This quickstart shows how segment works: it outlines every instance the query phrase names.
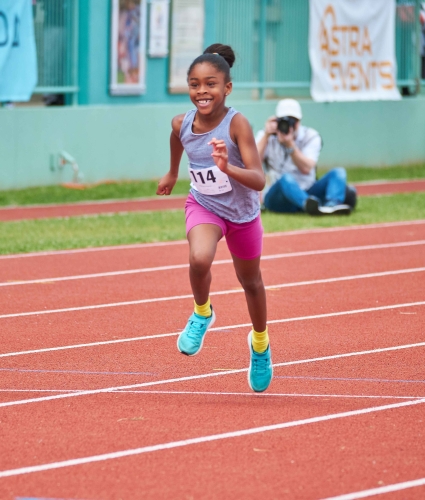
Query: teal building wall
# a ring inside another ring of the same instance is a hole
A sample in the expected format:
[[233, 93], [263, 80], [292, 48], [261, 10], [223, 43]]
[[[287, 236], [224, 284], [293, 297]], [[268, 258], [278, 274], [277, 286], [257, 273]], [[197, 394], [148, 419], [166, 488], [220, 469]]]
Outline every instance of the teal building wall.
[[[109, 92], [110, 36], [110, 0], [79, 0], [78, 27], [78, 105], [59, 107], [16, 107], [12, 109], [0, 108], [0, 189], [7, 189], [56, 184], [71, 181], [73, 177], [70, 165], [58, 168], [58, 155], [63, 150], [74, 157], [83, 176], [83, 182], [92, 183], [106, 180], [147, 179], [158, 178], [167, 171], [169, 160], [168, 144], [172, 117], [192, 107], [187, 95], [172, 95], [168, 93], [168, 58], [147, 58], [146, 77], [146, 94], [139, 96], [111, 96]], [[323, 137], [324, 147], [319, 162], [322, 167], [345, 166], [382, 166], [425, 162], [425, 94], [397, 101], [380, 101], [345, 103], [317, 103], [305, 98], [301, 99], [304, 115], [303, 124], [317, 129]], [[246, 115], [255, 133], [263, 127], [264, 121], [274, 113], [277, 99], [254, 100], [246, 98], [253, 95], [250, 90], [233, 91], [228, 103]], [[233, 32], [225, 33], [219, 19], [226, 14], [227, 3], [214, 0], [205, 0], [204, 46], [216, 42], [216, 36], [221, 33], [231, 39]], [[187, 176], [184, 158], [180, 175]], [[290, 93], [282, 91], [281, 98]]]
[[[72, 171], [69, 165], [62, 169], [56, 166], [58, 152], [66, 151], [75, 158], [83, 175], [83, 182], [92, 183], [109, 179], [120, 180], [158, 178], [167, 171], [169, 163], [169, 143], [170, 125], [172, 117], [192, 107], [187, 97], [185, 102], [173, 104], [144, 104], [129, 106], [85, 106], [69, 107], [0, 109], [0, 189], [20, 188], [30, 186], [55, 184], [72, 181]], [[384, 101], [341, 103], [317, 103], [307, 100], [301, 102], [304, 114], [303, 123], [317, 129], [323, 137], [324, 145], [318, 164], [324, 167], [343, 166], [375, 166], [411, 164], [425, 161], [425, 96], [397, 101]], [[255, 132], [262, 128], [264, 121], [275, 112], [276, 101], [233, 101], [228, 101], [249, 119]], [[184, 158], [181, 167], [181, 176], [187, 176]]]

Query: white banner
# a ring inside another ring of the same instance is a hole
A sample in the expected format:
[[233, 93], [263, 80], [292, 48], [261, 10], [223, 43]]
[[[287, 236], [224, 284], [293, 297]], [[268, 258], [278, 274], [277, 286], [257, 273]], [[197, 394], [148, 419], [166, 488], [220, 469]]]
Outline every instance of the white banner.
[[397, 69], [395, 55], [395, 20], [396, 0], [310, 0], [309, 49], [309, 54], [312, 71], [311, 94], [314, 100], [319, 101], [393, 100], [402, 98], [396, 86]]

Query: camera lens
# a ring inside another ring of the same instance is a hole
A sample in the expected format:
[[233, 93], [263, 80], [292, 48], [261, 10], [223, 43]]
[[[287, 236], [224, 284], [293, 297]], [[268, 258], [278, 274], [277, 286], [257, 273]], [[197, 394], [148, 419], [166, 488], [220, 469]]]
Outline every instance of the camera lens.
[[280, 132], [284, 134], [288, 134], [290, 127], [290, 121], [284, 118], [279, 118], [278, 120], [277, 127]]
[[295, 125], [297, 121], [298, 120], [292, 117], [281, 117], [277, 119], [277, 127], [280, 132], [284, 134], [288, 134], [291, 128], [295, 128]]

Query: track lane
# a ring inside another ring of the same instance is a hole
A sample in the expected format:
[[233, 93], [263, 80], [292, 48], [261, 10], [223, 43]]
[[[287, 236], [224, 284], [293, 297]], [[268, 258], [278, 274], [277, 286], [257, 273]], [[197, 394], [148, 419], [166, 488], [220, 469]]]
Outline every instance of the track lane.
[[[308, 403], [304, 400], [298, 405], [291, 400], [279, 409], [279, 421], [269, 415], [276, 412], [276, 402], [272, 407], [266, 398], [256, 398], [257, 405], [251, 399], [243, 405], [239, 402], [236, 408], [229, 400], [227, 407], [231, 411], [226, 415], [218, 414], [217, 404], [207, 400], [193, 408], [173, 407], [168, 399], [166, 404], [174, 410], [165, 421], [160, 420], [161, 430], [159, 434], [169, 443], [168, 425], [176, 424], [183, 413], [193, 435], [202, 430], [207, 437], [217, 427], [226, 427], [228, 416], [232, 421], [233, 429], [249, 429], [254, 422], [256, 429], [266, 420], [275, 422], [267, 425], [277, 425], [281, 422], [294, 422], [295, 427], [284, 428], [252, 435], [180, 447], [171, 451], [152, 451], [146, 455], [122, 458], [104, 462], [73, 466], [67, 480], [61, 479], [63, 472], [57, 470], [24, 475], [27, 484], [43, 482], [44, 487], [61, 485], [63, 496], [64, 487], [71, 486], [68, 494], [93, 496], [105, 492], [99, 480], [107, 481], [108, 492], [117, 491], [117, 481], [109, 482], [108, 478], [122, 471], [129, 489], [127, 498], [135, 498], [134, 489], [141, 479], [149, 492], [157, 495], [172, 484], [174, 488], [185, 488], [186, 492], [195, 493], [200, 486], [210, 482], [213, 490], [224, 488], [228, 481], [225, 470], [241, 480], [246, 470], [251, 472], [250, 463], [263, 459], [257, 453], [266, 453], [267, 466], [261, 468], [261, 480], [257, 486], [262, 494], [275, 492], [282, 487], [273, 479], [284, 463], [287, 476], [284, 481], [292, 498], [317, 498], [318, 491], [330, 494], [341, 492], [344, 487], [370, 485], [372, 481], [386, 479], [396, 473], [403, 478], [423, 473], [423, 435], [419, 440], [416, 433], [421, 432], [421, 408], [409, 407], [382, 410], [366, 405], [357, 408], [346, 405], [327, 403], [326, 408], [315, 400]], [[147, 429], [150, 418], [156, 418], [155, 412], [145, 412], [145, 417], [121, 417], [115, 412], [111, 412], [106, 426], [116, 437], [114, 445], [125, 444], [124, 433], [134, 437], [127, 443], [142, 442], [145, 448], [151, 436]], [[302, 424], [310, 413], [316, 417], [336, 415], [336, 419]], [[155, 488], [152, 483], [157, 477], [157, 470], [162, 470], [168, 479]], [[253, 492], [253, 481], [245, 481], [245, 488], [240, 483], [235, 491]], [[377, 409], [376, 413], [338, 415], [344, 412], [359, 412], [368, 407]], [[406, 419], [412, 423], [412, 434], [404, 436], [402, 432]], [[2, 483], [16, 490], [16, 478], [2, 478]], [[208, 463], [221, 471], [218, 477], [211, 476]], [[77, 437], [67, 450], [69, 454], [78, 450]], [[190, 482], [185, 471], [203, 480]], [[201, 424], [194, 411], [199, 417], [208, 416]], [[99, 443], [90, 445], [91, 450], [98, 449]], [[112, 430], [121, 424], [122, 433]], [[85, 486], [85, 490], [75, 489], [77, 484]], [[400, 456], [400, 447], [407, 450]], [[323, 476], [329, 480], [324, 485]], [[185, 464], [182, 469], [176, 464]], [[290, 419], [295, 413], [298, 418]], [[288, 464], [298, 464], [294, 468]], [[132, 477], [127, 475], [131, 469]]]
[[[10, 288], [35, 284], [45, 284], [50, 283], [74, 281], [115, 276], [136, 275], [143, 275], [144, 273], [161, 272], [168, 272], [180, 269], [188, 269], [188, 263], [182, 264], [168, 265], [153, 267], [142, 267], [133, 269], [113, 271], [101, 273], [93, 273], [54, 277], [47, 277], [31, 280], [9, 280], [4, 282], [0, 282], [0, 287], [5, 288]], [[339, 254], [347, 254], [358, 251], [383, 250], [394, 248], [419, 247], [425, 245], [425, 240], [418, 240], [414, 241], [409, 241], [385, 244], [368, 245], [364, 245], [348, 247], [333, 248], [296, 252], [291, 252], [262, 255], [263, 262], [272, 260], [302, 257], [309, 257], [318, 255]], [[233, 263], [230, 255], [228, 259], [214, 259], [213, 266]]]
[[[376, 401], [372, 399], [296, 397], [268, 397], [260, 395], [244, 397], [229, 395], [167, 394], [127, 393], [106, 393], [80, 398], [61, 399], [35, 405], [27, 405], [1, 410], [3, 425], [9, 437], [3, 448], [4, 454], [0, 459], [0, 470], [38, 464], [33, 453], [38, 453], [38, 463], [60, 461], [79, 456], [100, 454], [122, 449], [129, 449], [199, 436], [227, 432], [246, 427], [255, 427], [314, 417], [323, 413], [323, 408], [330, 406], [330, 414], [383, 405], [404, 405], [406, 401]], [[229, 385], [235, 387], [235, 392], [246, 391], [246, 379], [242, 385], [241, 375], [232, 375], [221, 379], [222, 389], [227, 392]], [[17, 457], [12, 451], [23, 436], [27, 444], [25, 449], [21, 449]], [[50, 424], [28, 430], [28, 419]], [[365, 370], [380, 356], [375, 354], [375, 359], [368, 357], [361, 360]], [[187, 384], [187, 390], [198, 390], [198, 380]], [[278, 393], [287, 387], [280, 381], [273, 390]], [[88, 432], [92, 421], [97, 421], [96, 432]], [[132, 424], [137, 425], [138, 433], [131, 432]], [[114, 436], [113, 443], [104, 440], [108, 436]], [[420, 403], [424, 399], [414, 399], [413, 404]], [[311, 393], [321, 393], [312, 387]], [[181, 420], [182, 411], [186, 418]], [[414, 359], [419, 359], [417, 351]], [[223, 414], [225, 407], [229, 412]]]
[[[85, 280], [45, 282], [20, 286], [0, 287], [0, 316], [19, 312], [38, 311], [95, 305], [166, 297], [191, 296], [191, 292], [188, 277], [188, 268], [184, 268], [164, 271], [96, 278]], [[269, 286], [289, 283], [323, 279], [368, 273], [400, 270], [425, 266], [425, 243], [424, 245], [404, 246], [393, 248], [381, 248], [374, 250], [359, 249], [354, 251], [306, 256], [289, 256], [283, 259], [277, 254], [275, 259], [263, 260], [262, 271], [264, 282]], [[231, 261], [227, 263], [214, 266], [212, 292], [240, 289]], [[367, 254], [369, 258], [365, 258], [360, 253]]]
[[[245, 374], [249, 362], [246, 341], [247, 328], [241, 328], [229, 332], [217, 331], [208, 333], [203, 350], [197, 357], [189, 358], [181, 355], [176, 348], [176, 337], [146, 340], [142, 343], [109, 345], [66, 352], [65, 356], [59, 351], [24, 356], [23, 358], [2, 358], [2, 388], [29, 389], [74, 389], [79, 388], [98, 391], [107, 388], [134, 385], [144, 388], [163, 389], [170, 386], [172, 390], [181, 383], [180, 378], [191, 377], [203, 391], [221, 386], [221, 379], [233, 376], [228, 370], [236, 370]], [[356, 362], [364, 356], [372, 356], [384, 352], [404, 359], [402, 352], [423, 351], [424, 343], [422, 328], [425, 315], [425, 306], [408, 310], [417, 314], [406, 316], [395, 309], [351, 316], [348, 322], [345, 316], [309, 320], [275, 325], [271, 335], [273, 346], [273, 362], [287, 367], [287, 372], [282, 368], [277, 369], [276, 375], [306, 375], [305, 367], [311, 366], [313, 371], [316, 363], [337, 363], [350, 357]], [[24, 400], [20, 394], [0, 393], [0, 401]], [[246, 380], [244, 374], [240, 380], [238, 390], [246, 391]], [[412, 392], [413, 388], [408, 383], [405, 394], [421, 396], [422, 392]], [[384, 373], [383, 378], [408, 378]], [[350, 377], [356, 377], [357, 371], [350, 367]], [[420, 369], [412, 379], [421, 379]], [[303, 384], [303, 380], [294, 379], [291, 383]], [[408, 323], [409, 335], [402, 333]], [[385, 342], [381, 335], [379, 331], [385, 332]], [[389, 385], [383, 384], [383, 390], [388, 390]], [[361, 339], [355, 334], [362, 330]], [[373, 373], [371, 378], [382, 378]], [[374, 323], [381, 326], [377, 329], [373, 328]], [[177, 379], [170, 385], [169, 379]], [[417, 384], [416, 389], [420, 391], [421, 385]], [[107, 372], [93, 374], [84, 372]], [[365, 387], [374, 387], [368, 382]], [[407, 361], [407, 366], [414, 366]], [[300, 371], [294, 370], [299, 365]], [[217, 382], [211, 381], [217, 377]]]
[[[132, 269], [142, 267], [154, 267], [166, 264], [187, 264], [188, 246], [186, 241], [147, 244], [113, 247], [51, 252], [41, 252], [28, 255], [24, 254], [0, 256], [0, 282], [61, 276]], [[264, 238], [264, 254], [288, 252], [324, 249], [341, 246], [355, 246], [361, 244], [389, 243], [425, 239], [425, 220], [411, 222], [335, 228], [316, 230], [266, 234]], [[218, 247], [217, 259], [228, 258], [229, 254], [225, 242], [221, 241]]]
[[[394, 340], [404, 340], [408, 337], [415, 338], [423, 338], [422, 332], [423, 330], [423, 317], [422, 315], [423, 307], [418, 307], [405, 311], [398, 311], [394, 310], [388, 311], [382, 311], [375, 313], [368, 313], [364, 315], [358, 315], [356, 319], [360, 320], [357, 323], [352, 321], [354, 316], [350, 317], [349, 323], [345, 317], [345, 321], [338, 322], [343, 318], [339, 317], [329, 318], [318, 320], [310, 320], [289, 324], [280, 325], [283, 327], [279, 330], [281, 333], [280, 341], [276, 341], [273, 345], [276, 346], [276, 350], [274, 347], [274, 352], [276, 351], [279, 356], [283, 354], [285, 356], [292, 352], [296, 352], [298, 348], [300, 352], [304, 353], [309, 349], [319, 352], [328, 348], [335, 347], [346, 347], [351, 344], [357, 346], [361, 343], [374, 343], [378, 344], [384, 340], [390, 338]], [[146, 349], [134, 351], [136, 350], [129, 345], [125, 346], [128, 348], [127, 353], [124, 353], [120, 347], [117, 351], [116, 346], [108, 352], [104, 351], [101, 356], [93, 350], [92, 354], [87, 352], [81, 361], [81, 351], [78, 356], [71, 356], [72, 359], [67, 358], [70, 353], [66, 353], [66, 356], [56, 356], [51, 358], [48, 362], [50, 368], [54, 369], [58, 366], [58, 362], [62, 362], [59, 366], [63, 366], [63, 362], [67, 363], [75, 367], [76, 365], [82, 367], [77, 363], [80, 363], [93, 366], [93, 362], [103, 363], [102, 368], [106, 365], [112, 369], [117, 367], [117, 362], [120, 363], [126, 360], [130, 360], [133, 362], [137, 362], [144, 365], [143, 368], [148, 367], [149, 359], [153, 357], [148, 355], [153, 351], [158, 352], [158, 355], [162, 361], [169, 363], [170, 370], [176, 370], [176, 363], [173, 363], [174, 359], [172, 356], [167, 362], [167, 352], [170, 352], [170, 346], [175, 349], [175, 338], [170, 337], [166, 339], [147, 341], [151, 344], [144, 346]], [[414, 279], [412, 283], [402, 283], [404, 282], [399, 280], [386, 283], [386, 287], [378, 287], [377, 294], [374, 294], [375, 290], [373, 290], [374, 286], [370, 287], [368, 286], [356, 287], [352, 288], [344, 286], [334, 287], [326, 288], [330, 285], [313, 285], [319, 287], [326, 287], [324, 288], [320, 288], [319, 292], [309, 294], [304, 299], [308, 299], [310, 303], [309, 312], [312, 309], [326, 306], [327, 310], [341, 307], [356, 301], [361, 302], [362, 300], [369, 301], [377, 300], [376, 297], [382, 300], [380, 293], [382, 293], [386, 290], [391, 290], [391, 295], [389, 298], [404, 298], [409, 297], [407, 290], [408, 286], [413, 284], [412, 295], [419, 295], [418, 291], [419, 289]], [[103, 489], [104, 485], [108, 484], [108, 479], [116, 474], [119, 469], [120, 478], [124, 478], [120, 485], [123, 486], [123, 481], [126, 488], [128, 485], [129, 491], [129, 498], [131, 498], [131, 491], [134, 491], [134, 473], [142, 463], [146, 466], [142, 469], [146, 472], [146, 480], [145, 485], [149, 485], [154, 480], [151, 474], [151, 469], [150, 468], [156, 459], [151, 458], [146, 462], [138, 460], [128, 462], [126, 461], [131, 459], [124, 459], [126, 464], [121, 471], [121, 465], [117, 462], [111, 467], [103, 465], [99, 467], [91, 465], [87, 466], [82, 473], [83, 475], [78, 474], [80, 481], [81, 488], [86, 488], [86, 494], [91, 496], [93, 498], [99, 498], [98, 493], [99, 491], [104, 492], [106, 498], [108, 498], [108, 494], [113, 490], [109, 489]], [[100, 437], [103, 436], [111, 436], [107, 432], [103, 433], [103, 428], [104, 422], [102, 422], [101, 415], [96, 413], [96, 409], [91, 405], [86, 405], [84, 414], [81, 418], [80, 423], [83, 422], [88, 434], [92, 433], [89, 437], [89, 439], [96, 439], [95, 433], [97, 433], [98, 440], [97, 445], [101, 442], [105, 444], [105, 440]], [[272, 298], [273, 309], [276, 310], [282, 311], [282, 304], [286, 304], [284, 306], [286, 310], [292, 312], [297, 305], [299, 300], [304, 300], [296, 293], [288, 298], [289, 294], [282, 294], [278, 291], [273, 290], [270, 294]], [[74, 406], [74, 403], [70, 404], [65, 404], [61, 407], [63, 411], [56, 412], [57, 416], [49, 419], [44, 418], [34, 419], [36, 421], [41, 422], [41, 428], [35, 430], [35, 434], [39, 431], [44, 432], [43, 426], [47, 428], [53, 421], [54, 425], [62, 423], [60, 421], [63, 416], [65, 420], [63, 421], [64, 428], [69, 429], [67, 433], [71, 434], [75, 431], [70, 429], [72, 427], [66, 427], [68, 414], [72, 414], [72, 410], [80, 404]], [[39, 490], [41, 494], [45, 494], [46, 489], [48, 488], [52, 493], [48, 495], [52, 496], [55, 488], [57, 488], [57, 484], [60, 484], [62, 488], [61, 496], [69, 484], [69, 480], [59, 478], [66, 478], [69, 474], [62, 476], [61, 473], [57, 476], [58, 470], [56, 472], [48, 476], [48, 487], [44, 481], [44, 491]], [[242, 328], [240, 331], [238, 346], [235, 351], [229, 353], [233, 356], [223, 357], [220, 358], [221, 361], [230, 361], [235, 359], [235, 354], [240, 350], [240, 354], [236, 355], [236, 360], [240, 355], [240, 360], [244, 362], [246, 367], [247, 352], [246, 351], [245, 341], [246, 331]], [[401, 355], [401, 367], [412, 368], [412, 373], [407, 370], [404, 374], [409, 377], [417, 376], [418, 372], [422, 366], [423, 354], [418, 357], [418, 363], [412, 363], [412, 355]], [[375, 374], [383, 374], [384, 367], [399, 367], [398, 363], [395, 362], [397, 358], [393, 355], [389, 358], [385, 358], [382, 363], [372, 363], [371, 372], [371, 376], [375, 376]], [[221, 451], [216, 455], [204, 446], [200, 456], [199, 454], [197, 458], [202, 460], [197, 462], [206, 464], [205, 459], [211, 464], [211, 456], [217, 457], [217, 460], [222, 460], [216, 463], [226, 464], [226, 458], [221, 457]], [[181, 406], [180, 417], [184, 411], [184, 415], [191, 411], [195, 415], [197, 413], [202, 415], [203, 413], [199, 411], [199, 403], [191, 399], [189, 407], [184, 403], [187, 402], [187, 397], [182, 397], [180, 403]], [[211, 363], [217, 359], [217, 349], [210, 349], [210, 355], [207, 348], [205, 349], [206, 359], [198, 359], [198, 357], [189, 360], [191, 362], [195, 362], [195, 367], [199, 368], [200, 362], [203, 367], [208, 365], [207, 360]], [[215, 379], [216, 384], [223, 386], [222, 381], [226, 379], [236, 379], [238, 376], [238, 384], [234, 383], [236, 387], [240, 383], [240, 388], [246, 391], [246, 382], [243, 376], [229, 375], [217, 377]], [[180, 476], [176, 477], [174, 488], [177, 486], [185, 489], [177, 490], [187, 492], [187, 482], [183, 484], [179, 482], [181, 478], [186, 479], [185, 470], [180, 470]], [[108, 474], [110, 475], [103, 482], [95, 480], [95, 487], [99, 489], [93, 489], [93, 480], [85, 481], [87, 471], [97, 475], [98, 478], [102, 478]], [[276, 477], [278, 469], [282, 472], [282, 460], [271, 461], [267, 461], [272, 464], [269, 470], [274, 471], [274, 477], [272, 474], [271, 478]], [[36, 454], [46, 452], [48, 447], [48, 441], [46, 442], [36, 443], [34, 440], [35, 445], [33, 449]], [[234, 458], [235, 456], [235, 444], [229, 446], [228, 450], [234, 450], [227, 453], [227, 457], [229, 460], [229, 467], [235, 462]], [[222, 336], [223, 340], [219, 342], [219, 346], [228, 339], [229, 332], [214, 332], [214, 340], [219, 340], [218, 336]], [[168, 479], [172, 478], [176, 468], [175, 464], [176, 456], [175, 452], [170, 455], [172, 459], [171, 464], [172, 470], [171, 475], [165, 472], [165, 476]], [[260, 409], [258, 414], [253, 415], [249, 418], [262, 419], [267, 412], [266, 405], [263, 404]], [[178, 454], [179, 463], [189, 464], [191, 459], [192, 458], [187, 458], [186, 454]], [[169, 481], [162, 481], [160, 486], [164, 489], [159, 490], [154, 488], [150, 491], [156, 492], [161, 491], [165, 491], [165, 489], [171, 487]], [[306, 479], [312, 470], [308, 462], [307, 466], [303, 467], [302, 473]], [[136, 399], [137, 403], [133, 403], [132, 408], [136, 409], [141, 408], [145, 409], [151, 406], [148, 405], [139, 406], [141, 399]], [[347, 440], [350, 436], [353, 440], [359, 434], [353, 431], [352, 425], [349, 428], [350, 432], [347, 432]], [[237, 402], [233, 411], [234, 415], [241, 413], [241, 403]], [[244, 477], [244, 470], [234, 469], [239, 481]], [[360, 369], [358, 364], [354, 363], [352, 364], [347, 364], [348, 371], [353, 372], [355, 368]], [[331, 463], [332, 467], [330, 470], [334, 471], [335, 464], [334, 461], [336, 454], [328, 456]], [[329, 364], [329, 370], [327, 375], [336, 373], [333, 362]], [[252, 481], [241, 481], [241, 483], [250, 484], [250, 488], [247, 490], [248, 496], [253, 490]], [[417, 449], [411, 447], [412, 455], [413, 459], [417, 460], [418, 454]], [[361, 289], [362, 296], [354, 300], [350, 295], [358, 292]], [[67, 324], [71, 331], [75, 331], [75, 325], [72, 320]], [[318, 484], [323, 487], [323, 480], [324, 475], [318, 475]], [[336, 472], [336, 477], [339, 477], [342, 472], [345, 477], [349, 478], [345, 470]], [[393, 471], [401, 471], [400, 463], [395, 463]], [[190, 370], [187, 365], [187, 359], [179, 355], [186, 363], [182, 368], [185, 368], [186, 372]], [[217, 417], [213, 417], [217, 420], [221, 422], [224, 412], [222, 411], [220, 416], [217, 411]], [[135, 398], [153, 397], [153, 395], [145, 395], [135, 394]], [[333, 403], [326, 401], [324, 406], [321, 408], [329, 409]], [[368, 480], [369, 476], [367, 475], [361, 478], [360, 477], [362, 485]], [[137, 424], [145, 421], [131, 420], [127, 423], [133, 424]], [[357, 451], [357, 454], [361, 453], [362, 449], [366, 449], [366, 445], [361, 445]], [[369, 321], [364, 318], [368, 314], [372, 314], [375, 316]], [[57, 326], [59, 333], [63, 330], [63, 324], [61, 325], [58, 321]], [[225, 483], [221, 483], [221, 478], [217, 485], [220, 489], [225, 487]], [[130, 429], [133, 435], [138, 434], [139, 427], [136, 431], [134, 427]], [[333, 429], [333, 435], [339, 435], [341, 429]], [[39, 483], [36, 480], [33, 492], [40, 488]], [[288, 385], [288, 379], [277, 379], [278, 381]], [[163, 351], [157, 349], [163, 342], [166, 345]], [[144, 477], [142, 472], [141, 474], [136, 474], [138, 483], [139, 484], [140, 478]], [[302, 442], [309, 442], [305, 440], [311, 439], [311, 431]], [[61, 446], [65, 449], [65, 443], [60, 443], [58, 448], [55, 449], [55, 454]], [[217, 473], [222, 477], [223, 472], [221, 468], [217, 469]], [[62, 381], [66, 377], [68, 377], [68, 383], [70, 375], [61, 374]], [[408, 389], [410, 394], [412, 386], [406, 383], [406, 390]], [[115, 445], [121, 437], [120, 435], [115, 441], [116, 432], [114, 438], [113, 445]], [[160, 401], [169, 401], [168, 396], [162, 395], [163, 399]], [[257, 458], [259, 453], [267, 453], [269, 452], [258, 451], [253, 455]], [[197, 381], [195, 385], [201, 387], [205, 383]], [[167, 408], [173, 415], [173, 406], [171, 405]], [[263, 490], [255, 490], [256, 495], [261, 492], [264, 495], [264, 487]], [[320, 456], [319, 454], [324, 448], [318, 448], [318, 452], [315, 457]], [[210, 383], [204, 385], [210, 389], [214, 386]], [[164, 421], [164, 427], [170, 424], [170, 420]], [[38, 379], [32, 382], [39, 382], [41, 379], [41, 375], [37, 375]], [[50, 382], [56, 381], [50, 373]], [[211, 402], [211, 406], [217, 408], [217, 403]], [[96, 422], [96, 431], [93, 431], [93, 422]], [[407, 420], [410, 424], [411, 415], [409, 412]], [[306, 407], [305, 401], [298, 404], [301, 406]], [[158, 403], [158, 405], [163, 410], [164, 403]], [[130, 476], [128, 466], [130, 466], [133, 479]], [[118, 397], [126, 397], [125, 402], [130, 395], [129, 394]], [[74, 492], [82, 491], [80, 486], [76, 486], [81, 490], [71, 490]], [[399, 314], [403, 312], [415, 313], [417, 314]], [[105, 411], [111, 408], [110, 405], [105, 406]], [[256, 449], [262, 449], [258, 444], [258, 440], [254, 443], [259, 447]], [[193, 452], [189, 452], [188, 457], [193, 457]], [[202, 468], [201, 469], [199, 477], [203, 477]], [[109, 318], [111, 311], [110, 309], [106, 315]], [[316, 303], [317, 299], [317, 295], [324, 295], [318, 298], [318, 304]], [[341, 381], [337, 382], [339, 388], [341, 388]], [[208, 476], [211, 480], [211, 475], [204, 477], [208, 482]], [[384, 437], [387, 438], [390, 434], [386, 432]], [[52, 323], [50, 320], [50, 325], [46, 328], [52, 328]], [[342, 332], [342, 334], [335, 336], [336, 332]], [[260, 482], [257, 486], [261, 487], [264, 483]], [[97, 396], [94, 398], [102, 398], [107, 396]], [[292, 481], [292, 475], [286, 483]], [[297, 379], [299, 384], [301, 390], [301, 383], [299, 379]], [[292, 386], [295, 388], [294, 381], [291, 381]], [[243, 454], [244, 452], [244, 448], [239, 448]], [[219, 347], [212, 344], [208, 347]], [[204, 414], [209, 417], [209, 412], [205, 412]], [[194, 421], [193, 426], [195, 426], [198, 421]], [[276, 437], [273, 441], [276, 447]], [[279, 405], [279, 411], [283, 406], [284, 405]], [[77, 429], [78, 427], [78, 421], [75, 422]], [[284, 369], [278, 368], [284, 373], [285, 373]], [[339, 406], [341, 402], [337, 401], [337, 406]], [[347, 407], [355, 402], [351, 401]], [[290, 291], [292, 294], [293, 290], [286, 290], [286, 292]], [[347, 374], [346, 369], [342, 375]], [[291, 437], [290, 444], [294, 442]], [[214, 446], [213, 450], [220, 448]], [[34, 418], [34, 414], [29, 418], [33, 419]], [[72, 489], [76, 484], [71, 484]], [[359, 332], [363, 335], [359, 338]], [[162, 358], [161, 352], [165, 352]], [[389, 430], [393, 429], [393, 427], [389, 426]], [[377, 431], [373, 435], [378, 436]], [[280, 437], [278, 443], [282, 443]], [[87, 382], [88, 375], [86, 377], [85, 382]], [[65, 315], [63, 315], [62, 320], [63, 322]], [[286, 327], [290, 326], [291, 331]], [[151, 362], [158, 361], [151, 359]], [[296, 367], [293, 364], [291, 369]], [[327, 441], [324, 439], [324, 446]], [[81, 497], [81, 494], [74, 494]], [[122, 310], [121, 312], [121, 322], [122, 320]], [[43, 356], [51, 356], [49, 355], [43, 354]], [[324, 381], [321, 382], [323, 388]], [[36, 412], [35, 417], [37, 417], [38, 412]], [[98, 414], [100, 418], [95, 418]], [[108, 444], [112, 444], [110, 439]], [[208, 455], [208, 451], [213, 454]], [[225, 314], [227, 317], [227, 308]], [[223, 320], [227, 318], [222, 316]], [[209, 346], [206, 343], [205, 348]], [[215, 369], [209, 365], [209, 368]], [[215, 367], [219, 369], [224, 367]], [[16, 382], [16, 373], [14, 379]], [[31, 330], [27, 330], [28, 334]], [[303, 365], [307, 367], [311, 365]], [[374, 368], [376, 372], [372, 372]], [[55, 401], [54, 405], [58, 405]], [[363, 405], [362, 401], [359, 405]], [[292, 402], [288, 406], [292, 406]], [[128, 422], [124, 420], [120, 422]], [[81, 433], [79, 429], [77, 433]], [[363, 431], [359, 431], [361, 435]], [[392, 444], [394, 440], [390, 440]], [[325, 454], [325, 458], [329, 455]], [[248, 463], [252, 464], [252, 460]], [[12, 484], [8, 480], [8, 484]], [[215, 488], [214, 484], [211, 488]], [[242, 490], [234, 490], [238, 492]], [[307, 376], [312, 375], [307, 373]], [[108, 395], [112, 398], [113, 395]], [[28, 431], [26, 436], [29, 436]], [[260, 443], [263, 443], [262, 438]], [[18, 490], [14, 489], [15, 493]], [[73, 374], [73, 381], [75, 381]], [[79, 414], [80, 410], [76, 412]], [[166, 415], [169, 414], [167, 410]], [[402, 457], [405, 459], [406, 455]], [[338, 289], [338, 292], [334, 291]], [[293, 330], [292, 327], [296, 327]], [[20, 331], [19, 329], [14, 331]], [[354, 384], [351, 381], [350, 384]], [[257, 396], [253, 397], [257, 399]], [[72, 400], [72, 397], [68, 402]], [[114, 406], [120, 406], [119, 404]], [[281, 411], [285, 411], [285, 407], [284, 409]], [[205, 424], [203, 420], [202, 424]], [[321, 456], [323, 457], [323, 451]], [[52, 485], [53, 489], [50, 489]], [[59, 380], [59, 375], [57, 379]], [[80, 379], [80, 381], [84, 379]], [[85, 398], [81, 398], [81, 400]], [[277, 329], [276, 334], [277, 336]]]
[[[3, 328], [1, 338], [3, 352], [32, 349], [45, 346], [56, 346], [159, 334], [177, 332], [186, 324], [188, 313], [192, 307], [192, 298], [173, 300], [173, 314], [164, 316], [161, 312], [163, 305], [155, 302], [133, 305], [87, 310], [82, 310], [33, 316], [12, 317], [0, 319]], [[302, 286], [268, 290], [269, 320], [320, 314], [404, 303], [412, 303], [423, 297], [423, 273], [409, 274]], [[243, 293], [234, 293], [232, 297], [232, 307], [229, 308], [227, 295], [218, 295], [212, 298], [218, 316], [216, 328], [234, 324], [250, 324]], [[149, 317], [149, 328], [146, 332], [145, 319]]]

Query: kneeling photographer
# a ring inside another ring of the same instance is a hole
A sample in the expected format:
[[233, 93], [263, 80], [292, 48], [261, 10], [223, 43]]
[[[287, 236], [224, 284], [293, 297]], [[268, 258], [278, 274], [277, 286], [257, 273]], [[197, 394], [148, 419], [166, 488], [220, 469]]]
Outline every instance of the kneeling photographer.
[[321, 179], [317, 180], [316, 173], [316, 166], [322, 146], [322, 139], [316, 130], [301, 125], [302, 113], [300, 104], [295, 99], [283, 99], [277, 104], [276, 115], [268, 119], [265, 125], [265, 129], [259, 132], [256, 137], [257, 147], [265, 169], [267, 181], [262, 200], [264, 208], [274, 212], [289, 213], [303, 211], [313, 215], [340, 214], [350, 214], [356, 203], [356, 192], [354, 188], [347, 185], [345, 168], [336, 168], [326, 173]]

